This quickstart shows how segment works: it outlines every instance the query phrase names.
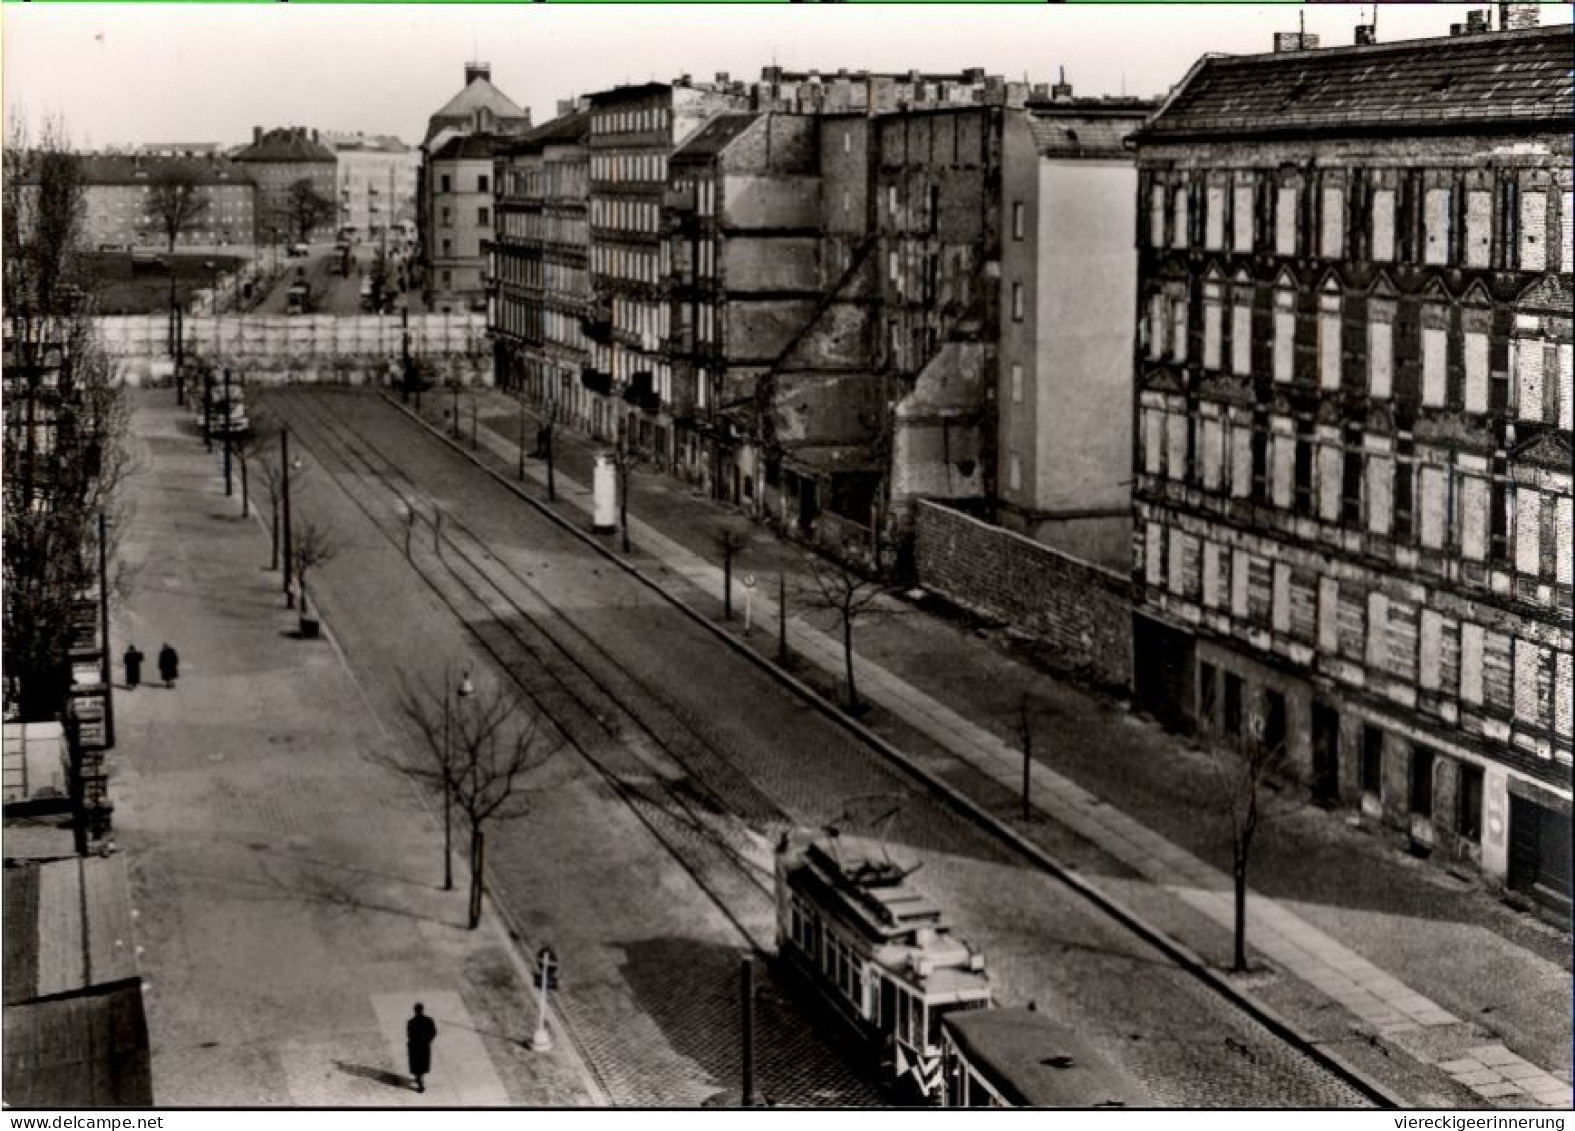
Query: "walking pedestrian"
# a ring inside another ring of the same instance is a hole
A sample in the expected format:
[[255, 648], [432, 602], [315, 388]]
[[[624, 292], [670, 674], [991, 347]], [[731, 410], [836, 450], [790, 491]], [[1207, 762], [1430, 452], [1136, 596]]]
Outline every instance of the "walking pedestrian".
[[424, 1014], [424, 1006], [417, 1002], [414, 1006], [414, 1015], [407, 1023], [407, 1054], [409, 1071], [414, 1081], [414, 1087], [417, 1092], [425, 1092], [423, 1077], [430, 1072], [431, 1056], [431, 1046], [437, 1035], [435, 1023]]
[[158, 656], [158, 667], [166, 688], [173, 688], [179, 673], [179, 658], [175, 649], [169, 643], [164, 643]]
[[144, 654], [133, 643], [125, 653], [123, 658], [125, 673], [125, 682], [128, 690], [137, 688], [140, 684], [142, 664], [145, 658]]

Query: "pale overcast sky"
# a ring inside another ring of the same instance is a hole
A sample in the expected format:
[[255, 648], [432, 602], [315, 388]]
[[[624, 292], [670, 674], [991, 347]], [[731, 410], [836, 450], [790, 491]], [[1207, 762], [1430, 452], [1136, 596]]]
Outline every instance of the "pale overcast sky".
[[[953, 70], [975, 65], [1014, 79], [1052, 80], [1061, 64], [1079, 94], [1162, 94], [1205, 52], [1248, 53], [1269, 50], [1274, 30], [1296, 30], [1299, 9], [1326, 46], [1348, 44], [1370, 4], [1204, 4], [1037, 6], [952, 3], [922, 6], [669, 4], [650, 7], [533, 5], [180, 6], [9, 4], [3, 6], [3, 82], [5, 103], [35, 121], [45, 113], [63, 116], [74, 143], [94, 147], [156, 141], [246, 142], [254, 125], [292, 125], [393, 134], [419, 142], [427, 118], [462, 87], [464, 62], [474, 57], [491, 62], [493, 82], [541, 122], [552, 116], [557, 98], [687, 72], [699, 80], [722, 70], [748, 80], [773, 61], [798, 69]], [[1379, 35], [1383, 41], [1446, 34], [1473, 4], [1380, 4]], [[1546, 3], [1542, 20], [1569, 22], [1569, 7]]]

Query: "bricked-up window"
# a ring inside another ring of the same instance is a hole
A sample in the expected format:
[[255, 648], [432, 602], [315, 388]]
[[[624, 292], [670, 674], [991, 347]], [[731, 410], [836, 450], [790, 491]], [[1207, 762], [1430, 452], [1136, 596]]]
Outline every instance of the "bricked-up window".
[[1366, 608], [1361, 592], [1353, 585], [1339, 586], [1336, 613], [1336, 627], [1339, 655], [1348, 660], [1359, 662], [1364, 660], [1368, 638], [1366, 628]]
[[1465, 239], [1464, 260], [1467, 267], [1484, 268], [1491, 266], [1492, 193], [1485, 190], [1473, 190], [1466, 193]]
[[1167, 305], [1165, 295], [1156, 292], [1150, 296], [1148, 307], [1147, 344], [1147, 355], [1150, 360], [1157, 360], [1162, 357], [1167, 338]]
[[1572, 427], [1572, 412], [1575, 412], [1575, 343], [1562, 343], [1557, 347], [1556, 356], [1558, 369], [1556, 410], [1549, 418], [1557, 421], [1557, 426], [1568, 432]]
[[1485, 323], [1489, 315], [1485, 312], [1468, 312], [1467, 326], [1463, 339], [1463, 355], [1465, 375], [1464, 408], [1466, 412], [1482, 414], [1489, 410], [1489, 341]]
[[1330, 293], [1326, 290], [1319, 298], [1318, 347], [1319, 359], [1319, 388], [1327, 390], [1338, 390], [1341, 384], [1342, 365], [1341, 310], [1341, 296], [1337, 293]]
[[1203, 489], [1212, 492], [1218, 492], [1224, 484], [1226, 466], [1226, 454], [1224, 440], [1224, 426], [1216, 406], [1208, 405], [1200, 421], [1201, 439], [1201, 461], [1200, 476]]
[[1207, 250], [1214, 251], [1223, 250], [1224, 243], [1226, 190], [1224, 184], [1209, 184], [1205, 191], [1204, 244]]
[[1567, 493], [1556, 496], [1554, 504], [1555, 579], [1560, 585], [1572, 585], [1572, 573], [1575, 569], [1575, 533], [1572, 529], [1572, 510], [1575, 506], [1575, 501]]
[[1465, 560], [1479, 562], [1486, 560], [1488, 547], [1488, 527], [1490, 503], [1489, 481], [1478, 475], [1463, 475], [1461, 481], [1461, 553]]
[[1168, 398], [1166, 422], [1166, 461], [1168, 474], [1173, 480], [1182, 481], [1191, 478], [1188, 458], [1190, 421], [1184, 402], [1180, 397]]
[[1395, 192], [1391, 189], [1377, 189], [1372, 193], [1370, 215], [1370, 258], [1377, 262], [1393, 262], [1395, 258]]
[[1181, 290], [1171, 295], [1170, 308], [1170, 350], [1172, 358], [1177, 362], [1185, 362], [1188, 357], [1189, 315], [1189, 305], [1185, 291]]
[[1448, 471], [1445, 467], [1429, 463], [1422, 466], [1420, 470], [1421, 519], [1420, 526], [1420, 541], [1423, 548], [1439, 550], [1448, 546], [1450, 530], [1449, 481]]
[[1481, 839], [1484, 777], [1482, 767], [1472, 764], [1459, 762], [1455, 828], [1461, 838], [1472, 843], [1479, 843]]
[[1415, 682], [1417, 677], [1417, 665], [1419, 614], [1417, 607], [1403, 602], [1390, 602], [1388, 606], [1386, 663], [1389, 675], [1408, 683]]
[[1512, 651], [1512, 642], [1510, 636], [1490, 631], [1484, 633], [1482, 640], [1480, 672], [1481, 672], [1482, 704], [1500, 714], [1510, 714], [1514, 707]]
[[1339, 431], [1334, 428], [1320, 427], [1316, 470], [1318, 497], [1318, 514], [1321, 519], [1331, 523], [1338, 522], [1341, 516], [1344, 481], [1342, 462], [1343, 453], [1339, 441]]
[[1431, 265], [1443, 265], [1450, 261], [1452, 206], [1452, 194], [1449, 188], [1431, 188], [1426, 191], [1424, 201], [1424, 263]]
[[1254, 623], [1265, 625], [1271, 623], [1274, 601], [1274, 565], [1269, 560], [1248, 554], [1245, 575], [1245, 591], [1247, 603], [1247, 617]]
[[1313, 514], [1314, 491], [1313, 478], [1315, 441], [1314, 434], [1314, 421], [1310, 416], [1302, 415], [1295, 418], [1294, 479], [1293, 505], [1297, 515], [1308, 516]]
[[1560, 652], [1556, 654], [1553, 703], [1554, 711], [1554, 731], [1561, 736], [1569, 739], [1572, 733], [1572, 712], [1575, 708], [1575, 679], [1572, 679], [1572, 655], [1567, 652]]
[[1343, 259], [1345, 252], [1345, 189], [1338, 185], [1327, 185], [1323, 188], [1320, 239], [1320, 255], [1327, 259]]
[[1552, 721], [1552, 701], [1554, 678], [1552, 651], [1524, 638], [1514, 641], [1514, 714], [1517, 720], [1538, 727], [1548, 727]]
[[1239, 376], [1246, 376], [1251, 374], [1252, 322], [1251, 289], [1239, 286], [1235, 289], [1235, 303], [1232, 308], [1231, 342], [1232, 356], [1232, 372]]
[[1396, 459], [1393, 492], [1393, 535], [1400, 542], [1409, 542], [1414, 536], [1414, 446], [1410, 438], [1402, 437], [1397, 442]]
[[1238, 173], [1232, 192], [1232, 251], [1243, 254], [1250, 254], [1254, 249], [1254, 184], [1249, 174]]
[[1273, 421], [1273, 434], [1272, 502], [1277, 507], [1288, 509], [1293, 506], [1297, 444], [1292, 422], [1289, 418], [1276, 416]]
[[1145, 405], [1142, 410], [1143, 431], [1142, 436], [1143, 461], [1144, 473], [1156, 476], [1164, 474], [1164, 440], [1165, 414], [1162, 408], [1151, 405]]
[[1431, 818], [1433, 811], [1433, 786], [1435, 755], [1433, 751], [1425, 747], [1415, 746], [1412, 752], [1410, 762], [1410, 812], [1424, 818]]
[[1368, 343], [1367, 355], [1369, 395], [1374, 398], [1387, 399], [1392, 395], [1393, 351], [1393, 323], [1395, 308], [1392, 302], [1372, 299], [1369, 303]]
[[1293, 377], [1295, 322], [1295, 294], [1286, 288], [1279, 288], [1275, 293], [1273, 356], [1273, 380], [1278, 383], [1289, 383]]
[[1536, 422], [1545, 419], [1547, 351], [1545, 342], [1539, 338], [1519, 338], [1510, 343], [1516, 376], [1515, 383], [1516, 415], [1518, 419]]
[[1539, 190], [1529, 190], [1522, 193], [1520, 200], [1520, 219], [1519, 268], [1526, 271], [1542, 271], [1546, 269], [1547, 194]]
[[1254, 432], [1251, 415], [1232, 410], [1230, 433], [1230, 449], [1229, 458], [1230, 492], [1232, 497], [1244, 499], [1252, 496], [1254, 489]]
[[1429, 407], [1441, 407], [1445, 405], [1447, 386], [1447, 311], [1440, 307], [1431, 306], [1424, 309], [1422, 333], [1422, 403]]
[[1275, 253], [1284, 256], [1294, 256], [1297, 251], [1297, 223], [1299, 207], [1299, 192], [1297, 187], [1289, 185], [1279, 185], [1276, 190], [1274, 219], [1275, 229]]
[[1165, 576], [1164, 548], [1165, 538], [1165, 528], [1162, 524], [1150, 521], [1146, 524], [1145, 534], [1144, 573], [1146, 585], [1155, 589], [1162, 588]]
[[1204, 544], [1202, 600], [1205, 606], [1212, 609], [1218, 609], [1224, 604], [1230, 588], [1230, 557], [1218, 543], [1208, 542]]
[[1318, 592], [1316, 576], [1301, 571], [1291, 570], [1288, 589], [1289, 611], [1289, 633], [1296, 640], [1310, 644], [1316, 640], [1317, 632]]
[[1207, 283], [1204, 288], [1204, 323], [1203, 364], [1206, 369], [1217, 370], [1221, 368], [1222, 325], [1223, 319], [1223, 286], [1217, 283]]
[[1518, 487], [1515, 492], [1515, 566], [1518, 573], [1531, 577], [1539, 576], [1541, 565], [1541, 493], [1534, 488]]
[[1575, 269], [1575, 194], [1567, 190], [1560, 195], [1560, 215], [1559, 219], [1560, 237], [1560, 270], [1566, 274]]

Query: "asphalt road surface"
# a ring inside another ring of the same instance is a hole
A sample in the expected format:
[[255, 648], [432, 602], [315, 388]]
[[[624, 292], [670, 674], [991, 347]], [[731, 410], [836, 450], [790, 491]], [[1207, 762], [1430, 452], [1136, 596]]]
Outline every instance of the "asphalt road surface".
[[[296, 521], [326, 529], [337, 550], [314, 584], [327, 621], [375, 707], [397, 726], [401, 685], [440, 686], [466, 668], [486, 680], [513, 680], [564, 745], [532, 781], [532, 813], [489, 834], [493, 892], [524, 946], [551, 944], [564, 961], [560, 1002], [573, 1036], [617, 1104], [698, 1104], [737, 1084], [737, 959], [746, 952], [775, 952], [769, 849], [785, 827], [832, 823], [879, 838], [898, 862], [921, 866], [913, 882], [951, 914], [957, 933], [983, 949], [1000, 1003], [1030, 1002], [1077, 1029], [1141, 1083], [1157, 1106], [1360, 1106], [1360, 1096], [1056, 881], [962, 818], [635, 580], [369, 392], [288, 390], [260, 394], [258, 405], [287, 424], [309, 467], [297, 482]], [[793, 984], [766, 977], [759, 1040], [761, 1090], [779, 1104], [886, 1102], [871, 1064]], [[861, 813], [896, 811], [883, 830], [856, 828]]]

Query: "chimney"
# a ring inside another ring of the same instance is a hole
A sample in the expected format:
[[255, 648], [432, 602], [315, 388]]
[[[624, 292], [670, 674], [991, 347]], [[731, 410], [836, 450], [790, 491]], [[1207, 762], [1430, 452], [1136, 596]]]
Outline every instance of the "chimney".
[[1377, 44], [1376, 31], [1376, 24], [1358, 24], [1355, 28], [1355, 43], [1359, 46], [1371, 46]]
[[1467, 11], [1466, 34], [1481, 34], [1491, 31], [1490, 12], [1487, 8]]
[[1059, 81], [1051, 87], [1051, 101], [1070, 101], [1073, 95], [1072, 85], [1066, 82], [1064, 65], [1059, 70]]
[[311, 139], [313, 143], [319, 143], [319, 130], [315, 128], [311, 130]]
[[1318, 34], [1299, 32], [1275, 32], [1273, 50], [1275, 54], [1303, 51], [1317, 50], [1320, 41]]
[[253, 145], [260, 144], [263, 136], [263, 128], [260, 126], [254, 126], [253, 131]]
[[464, 68], [465, 82], [466, 87], [478, 79], [490, 81], [490, 63], [473, 61], [466, 64]]
[[1539, 26], [1538, 4], [1534, 3], [1499, 3], [1499, 30], [1528, 30]]

